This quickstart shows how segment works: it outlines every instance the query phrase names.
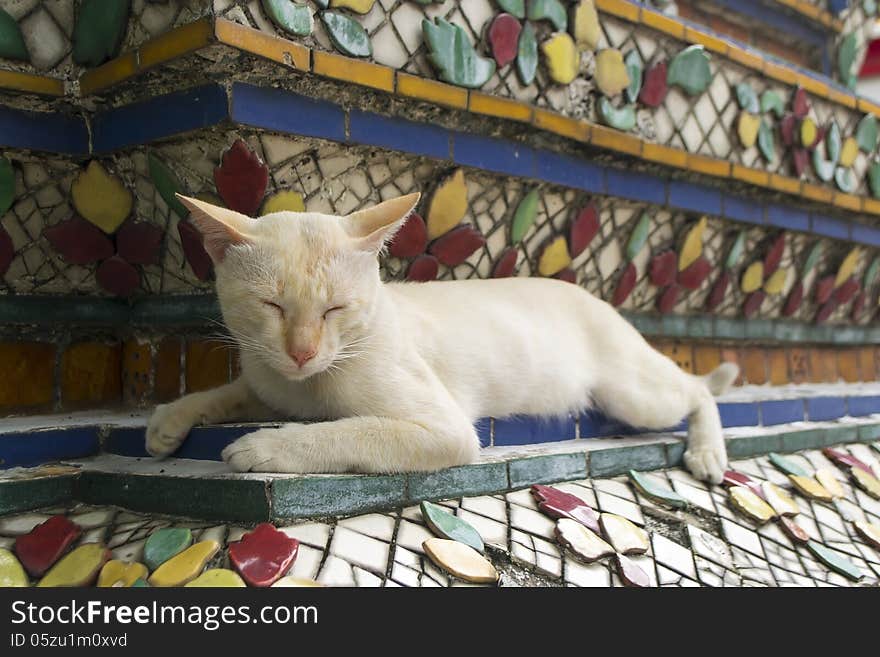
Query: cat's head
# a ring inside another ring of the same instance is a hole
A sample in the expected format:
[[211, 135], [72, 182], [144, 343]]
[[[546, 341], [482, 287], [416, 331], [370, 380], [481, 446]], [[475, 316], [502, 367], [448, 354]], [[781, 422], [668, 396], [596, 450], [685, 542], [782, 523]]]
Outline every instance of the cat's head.
[[191, 219], [204, 238], [205, 248], [214, 263], [217, 289], [225, 323], [243, 351], [247, 351], [290, 380], [301, 380], [332, 367], [360, 353], [372, 318], [376, 296], [381, 285], [377, 255], [410, 215], [420, 196], [415, 192], [342, 217], [308, 212], [276, 212], [256, 219], [192, 198], [178, 196], [191, 212]]

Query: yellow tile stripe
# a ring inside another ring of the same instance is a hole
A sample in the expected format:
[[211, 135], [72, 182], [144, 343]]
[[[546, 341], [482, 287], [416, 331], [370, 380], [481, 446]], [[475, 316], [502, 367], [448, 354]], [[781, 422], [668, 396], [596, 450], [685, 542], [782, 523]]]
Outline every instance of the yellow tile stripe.
[[259, 30], [244, 26], [225, 19], [217, 18], [214, 28], [216, 39], [221, 43], [303, 71], [311, 70], [311, 51], [307, 47], [292, 41], [267, 34]]
[[21, 92], [32, 93], [40, 95], [60, 97], [64, 95], [65, 91], [65, 85], [63, 80], [56, 78], [15, 71], [0, 70], [0, 88]]

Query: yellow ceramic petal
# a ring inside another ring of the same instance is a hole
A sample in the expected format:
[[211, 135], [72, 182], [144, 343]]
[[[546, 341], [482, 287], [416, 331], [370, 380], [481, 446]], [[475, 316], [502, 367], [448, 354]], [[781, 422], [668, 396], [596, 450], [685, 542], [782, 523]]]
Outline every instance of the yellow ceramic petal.
[[228, 569], [216, 568], [218, 569], [209, 569], [185, 585], [185, 587], [236, 588], [241, 588], [246, 587], [245, 583], [237, 573]]
[[761, 288], [763, 281], [763, 263], [759, 261], [753, 263], [747, 268], [742, 277], [741, 288], [744, 293], [751, 293]]
[[428, 210], [427, 225], [429, 239], [435, 239], [444, 234], [459, 223], [464, 216], [467, 209], [467, 190], [463, 169], [457, 169], [453, 175], [439, 185], [433, 196]]
[[600, 518], [600, 526], [605, 536], [617, 552], [624, 554], [645, 554], [649, 548], [649, 536], [645, 531], [626, 518], [610, 513], [601, 513]]
[[437, 566], [458, 578], [472, 583], [495, 583], [498, 579], [498, 574], [492, 563], [471, 547], [457, 541], [437, 538], [430, 538], [423, 542], [422, 547], [425, 553]]
[[26, 573], [16, 557], [12, 552], [6, 549], [0, 548], [0, 588], [19, 587], [25, 587], [29, 586], [29, 582]]
[[561, 32], [555, 34], [541, 46], [545, 56], [549, 74], [553, 81], [562, 84], [570, 84], [577, 76], [579, 65], [579, 55], [573, 39], [567, 33]]
[[624, 62], [622, 53], [616, 49], [606, 49], [599, 52], [596, 58], [595, 74], [594, 79], [601, 92], [608, 97], [613, 97], [621, 93], [630, 83], [629, 74]]
[[601, 36], [601, 29], [597, 12], [593, 0], [581, 0], [578, 4], [574, 11], [574, 23], [573, 30], [576, 43], [580, 48], [585, 49], [594, 50], [598, 47]]
[[142, 563], [129, 563], [118, 560], [111, 560], [106, 563], [99, 574], [97, 585], [99, 587], [131, 587], [134, 582], [138, 579], [146, 579], [148, 575], [148, 569]]
[[760, 117], [744, 111], [740, 113], [737, 125], [737, 132], [742, 145], [746, 148], [751, 148], [756, 143], [761, 121]]
[[286, 190], [277, 193], [266, 199], [262, 208], [261, 216], [283, 211], [300, 212], [306, 211], [302, 195], [297, 192]]
[[330, 5], [334, 8], [347, 8], [359, 14], [366, 14], [371, 10], [374, 4], [375, 0], [331, 0]]
[[683, 271], [701, 256], [703, 244], [703, 237], [707, 224], [707, 218], [704, 216], [695, 224], [688, 231], [683, 241], [678, 264], [679, 271]]
[[564, 237], [558, 237], [545, 248], [540, 257], [538, 266], [539, 272], [542, 276], [552, 276], [566, 268], [572, 262], [568, 250], [567, 243]]
[[844, 497], [846, 493], [833, 471], [827, 468], [817, 469], [815, 473], [815, 477], [824, 488], [835, 498]]
[[193, 545], [164, 563], [150, 576], [149, 583], [153, 586], [160, 587], [181, 586], [197, 577], [207, 563], [216, 553], [220, 547], [218, 541], [206, 540]]
[[858, 141], [854, 137], [850, 137], [845, 140], [841, 149], [839, 164], [843, 167], [850, 167], [854, 163], [859, 151]]
[[88, 543], [79, 546], [56, 563], [40, 581], [36, 586], [41, 587], [81, 587], [91, 585], [98, 573], [109, 558], [110, 553], [103, 544], [95, 543]]
[[855, 521], [853, 524], [859, 534], [869, 542], [877, 549], [880, 549], [880, 526], [864, 521]]
[[880, 480], [867, 472], [859, 468], [851, 468], [850, 472], [853, 479], [860, 488], [876, 499], [880, 499]]
[[291, 576], [286, 576], [281, 578], [272, 585], [273, 588], [278, 587], [322, 587], [324, 586], [312, 580], [303, 578], [299, 578]]
[[760, 524], [766, 523], [777, 515], [774, 509], [749, 489], [742, 486], [734, 486], [729, 489], [729, 498], [732, 506], [739, 512]]
[[783, 291], [786, 281], [788, 270], [786, 269], [777, 269], [766, 281], [763, 288], [766, 293], [772, 295], [778, 294]]
[[789, 479], [797, 490], [810, 499], [829, 502], [833, 499], [831, 495], [819, 482], [812, 478], [798, 475], [789, 475]]
[[81, 172], [73, 182], [71, 188], [72, 201], [80, 215], [108, 234], [113, 234], [130, 214], [133, 202], [132, 194], [119, 180], [111, 176], [97, 160], [92, 160], [85, 171]]
[[851, 277], [858, 263], [861, 252], [860, 248], [856, 247], [850, 251], [841, 264], [835, 279], [835, 287], [842, 285], [845, 281]]
[[817, 126], [811, 119], [807, 118], [802, 123], [800, 132], [802, 145], [809, 147], [814, 143], [817, 135]]
[[778, 515], [794, 516], [800, 513], [800, 509], [794, 499], [785, 491], [780, 487], [766, 480], [762, 485], [762, 489], [766, 501]]

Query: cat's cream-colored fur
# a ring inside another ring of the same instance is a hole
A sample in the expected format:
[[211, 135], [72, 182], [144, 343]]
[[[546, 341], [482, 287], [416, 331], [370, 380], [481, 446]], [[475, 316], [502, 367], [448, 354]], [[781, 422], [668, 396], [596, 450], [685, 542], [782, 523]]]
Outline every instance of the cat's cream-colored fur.
[[147, 450], [160, 457], [175, 451], [195, 424], [239, 420], [297, 419], [322, 420], [257, 430], [225, 448], [222, 456], [235, 470], [275, 472], [397, 472], [433, 470], [474, 461], [480, 449], [472, 422], [484, 416], [504, 417], [516, 414], [555, 416], [595, 407], [630, 425], [654, 430], [676, 425], [686, 416], [690, 422], [685, 464], [699, 478], [719, 482], [728, 463], [715, 399], [737, 376], [736, 365], [726, 364], [707, 377], [690, 376], [653, 348], [610, 306], [576, 285], [539, 277], [421, 283], [381, 283], [377, 255], [414, 208], [420, 195], [411, 193], [345, 217], [282, 212], [255, 219], [182, 196], [215, 264], [217, 290], [225, 323], [241, 349], [242, 376], [235, 382], [157, 407], [147, 427]]

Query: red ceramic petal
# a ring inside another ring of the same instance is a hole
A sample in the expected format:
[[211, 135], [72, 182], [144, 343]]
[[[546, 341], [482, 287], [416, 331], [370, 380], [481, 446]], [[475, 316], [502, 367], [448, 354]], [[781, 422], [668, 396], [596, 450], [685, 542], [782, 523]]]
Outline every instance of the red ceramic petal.
[[783, 118], [780, 124], [780, 131], [783, 145], [790, 146], [795, 142], [795, 129], [797, 122], [796, 117], [792, 114], [786, 114]]
[[755, 315], [759, 309], [765, 298], [765, 293], [761, 290], [757, 290], [757, 291], [750, 293], [745, 300], [743, 308], [744, 317], [748, 319]]
[[785, 534], [794, 542], [800, 544], [805, 544], [810, 541], [810, 537], [805, 530], [798, 525], [793, 518], [786, 516], [780, 516], [778, 519], [779, 525]]
[[661, 61], [646, 71], [639, 99], [643, 104], [649, 107], [655, 108], [660, 106], [665, 98], [668, 90], [667, 81], [667, 65], [666, 61]]
[[684, 270], [678, 274], [677, 282], [686, 289], [691, 290], [695, 290], [700, 287], [711, 271], [711, 265], [706, 258], [700, 257]]
[[426, 282], [436, 279], [439, 269], [439, 263], [436, 257], [429, 255], [421, 255], [411, 263], [407, 273], [407, 281]]
[[724, 473], [722, 483], [726, 487], [741, 486], [746, 487], [762, 499], [765, 499], [761, 484], [742, 473], [735, 471], [729, 470]]
[[766, 281], [778, 268], [784, 252], [785, 244], [785, 233], [780, 233], [771, 243], [767, 253], [764, 259], [764, 277]]
[[598, 514], [580, 498], [553, 487], [537, 484], [531, 486], [531, 494], [539, 505], [539, 509], [547, 515], [555, 519], [567, 518], [577, 521], [601, 536]]
[[145, 222], [127, 221], [116, 234], [116, 240], [117, 254], [130, 263], [134, 264], [149, 265], [159, 264], [159, 258], [163, 236], [163, 231], [153, 223]]
[[136, 268], [117, 255], [103, 261], [96, 270], [96, 280], [102, 288], [116, 296], [127, 297], [133, 294], [140, 287], [140, 274]]
[[260, 208], [268, 182], [268, 168], [243, 140], [239, 139], [222, 155], [220, 166], [214, 169], [214, 180], [219, 194], [228, 208], [253, 217]]
[[651, 580], [647, 573], [633, 561], [627, 557], [621, 554], [616, 554], [615, 557], [619, 575], [625, 586], [642, 588], [651, 586]]
[[35, 527], [27, 534], [17, 537], [14, 546], [14, 550], [23, 567], [34, 577], [40, 577], [55, 563], [80, 536], [82, 529], [63, 515], [55, 515]]
[[820, 308], [816, 316], [816, 323], [824, 323], [835, 311], [839, 307], [835, 300], [831, 298]]
[[0, 225], [0, 276], [4, 275], [8, 269], [14, 257], [14, 246], [8, 233]]
[[499, 68], [506, 66], [517, 56], [519, 36], [522, 28], [519, 21], [512, 15], [505, 13], [501, 13], [493, 20], [488, 32], [488, 36], [492, 54]]
[[596, 208], [593, 204], [589, 204], [578, 213], [571, 226], [569, 236], [569, 250], [572, 260], [579, 255], [587, 248], [598, 232], [600, 226], [598, 212]]
[[830, 299], [834, 289], [835, 277], [834, 275], [828, 275], [817, 282], [816, 286], [815, 297], [816, 303], [820, 305], [825, 303]]
[[833, 292], [833, 298], [838, 305], [842, 305], [848, 303], [860, 291], [860, 286], [855, 277], [851, 277]]
[[229, 559], [233, 566], [247, 583], [255, 587], [268, 587], [285, 575], [293, 563], [298, 553], [299, 541], [286, 535], [269, 523], [260, 523], [251, 532], [245, 533], [240, 540], [229, 545]]
[[798, 87], [795, 92], [793, 99], [792, 108], [794, 115], [799, 119], [803, 119], [808, 113], [810, 108], [809, 101], [806, 91], [802, 87]]
[[848, 453], [837, 450], [829, 447], [822, 450], [825, 456], [837, 464], [847, 468], [855, 467], [875, 476], [873, 469], [869, 465]]
[[800, 307], [802, 303], [804, 295], [804, 289], [802, 281], [797, 281], [790, 292], [782, 309], [782, 314], [787, 317], [792, 316]]
[[676, 284], [672, 284], [662, 292], [657, 301], [657, 308], [663, 315], [672, 312], [678, 300], [681, 287]]
[[723, 301], [730, 283], [730, 273], [725, 270], [715, 282], [707, 298], [707, 310], [712, 311]]
[[618, 283], [612, 299], [612, 305], [616, 307], [624, 303], [636, 285], [637, 274], [636, 269], [634, 264], [630, 262], [625, 269]]
[[423, 253], [427, 243], [427, 230], [426, 225], [422, 217], [416, 213], [412, 213], [409, 218], [394, 236], [388, 247], [390, 255], [400, 258], [411, 258]]
[[504, 251], [497, 261], [493, 269], [492, 278], [501, 278], [513, 276], [515, 273], [518, 255], [518, 251], [511, 247]]
[[210, 278], [212, 271], [212, 263], [208, 254], [204, 248], [202, 234], [188, 221], [179, 221], [177, 227], [184, 255], [193, 272], [199, 280], [205, 281]]
[[649, 265], [649, 278], [652, 284], [658, 287], [666, 287], [675, 281], [677, 270], [677, 254], [670, 250], [657, 255], [653, 257]]
[[860, 318], [866, 302], [867, 296], [864, 291], [860, 291], [854, 299], [851, 311], [851, 317], [853, 321], [858, 321]]
[[452, 267], [462, 263], [477, 250], [484, 246], [486, 242], [484, 237], [470, 225], [462, 225], [445, 234], [433, 242], [428, 251], [436, 257], [441, 264]]
[[803, 176], [809, 165], [809, 155], [807, 150], [801, 148], [793, 149], [792, 155], [793, 159], [793, 165], [796, 176], [799, 178]]
[[565, 281], [571, 283], [576, 284], [576, 272], [570, 268], [566, 268], [555, 275], [554, 278]]
[[113, 242], [104, 232], [89, 222], [77, 215], [44, 230], [43, 235], [67, 263], [82, 265], [98, 262], [113, 255], [114, 250]]

